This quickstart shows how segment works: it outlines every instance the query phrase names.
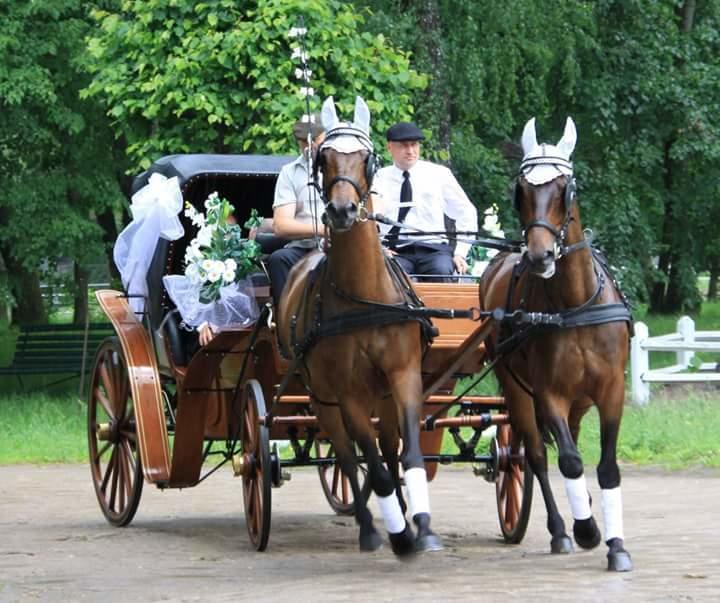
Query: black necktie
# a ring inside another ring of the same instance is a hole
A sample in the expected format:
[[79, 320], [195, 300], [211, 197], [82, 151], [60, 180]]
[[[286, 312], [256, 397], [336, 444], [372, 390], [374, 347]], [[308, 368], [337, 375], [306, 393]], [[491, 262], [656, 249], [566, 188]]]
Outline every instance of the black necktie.
[[[402, 223], [410, 210], [410, 204], [412, 201], [412, 188], [409, 177], [410, 175], [408, 171], [403, 171], [403, 181], [400, 192], [400, 201], [402, 205], [399, 210], [398, 222]], [[396, 225], [391, 228], [387, 235], [388, 244], [392, 249], [398, 244], [398, 234], [401, 227]]]

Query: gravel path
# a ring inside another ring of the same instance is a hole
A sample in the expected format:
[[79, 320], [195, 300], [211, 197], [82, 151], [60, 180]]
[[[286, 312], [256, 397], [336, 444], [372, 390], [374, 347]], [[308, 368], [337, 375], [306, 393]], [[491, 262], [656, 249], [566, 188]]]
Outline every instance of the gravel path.
[[[273, 520], [268, 551], [258, 554], [250, 548], [245, 529], [240, 482], [223, 470], [192, 490], [162, 492], [147, 484], [135, 519], [129, 528], [116, 529], [106, 523], [97, 505], [86, 465], [0, 466], [0, 601], [320, 601], [661, 601], [720, 601], [720, 471], [667, 472], [657, 469], [624, 468], [626, 546], [633, 556], [635, 572], [624, 574], [606, 573], [605, 546], [564, 556], [551, 556], [541, 497], [536, 486], [533, 513], [525, 540], [518, 546], [506, 546], [499, 537], [494, 487], [473, 476], [469, 469], [442, 467], [430, 488], [434, 527], [445, 541], [446, 549], [405, 563], [395, 560], [388, 546], [372, 554], [357, 551], [357, 533], [352, 519], [333, 515], [323, 497], [315, 472], [309, 469], [294, 471], [291, 481], [273, 493]], [[561, 481], [554, 475], [556, 494], [569, 529], [570, 517]], [[600, 501], [593, 468], [587, 471], [595, 501]]]

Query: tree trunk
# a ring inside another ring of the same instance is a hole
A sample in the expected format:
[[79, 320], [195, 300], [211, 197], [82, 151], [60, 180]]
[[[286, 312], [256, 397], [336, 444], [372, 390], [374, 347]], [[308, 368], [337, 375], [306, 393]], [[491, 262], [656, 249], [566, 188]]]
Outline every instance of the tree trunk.
[[109, 271], [112, 279], [116, 280], [120, 280], [120, 275], [114, 262], [113, 255], [113, 247], [118, 235], [118, 231], [112, 210], [108, 208], [101, 214], [97, 216], [97, 220], [103, 231], [103, 242], [105, 247]]
[[664, 143], [663, 156], [663, 182], [665, 194], [662, 230], [660, 241], [661, 250], [659, 255], [658, 270], [667, 277], [668, 281], [658, 282], [653, 287], [650, 297], [649, 311], [655, 313], [662, 313], [667, 311], [667, 302], [666, 298], [672, 266], [674, 214], [674, 205], [672, 201], [673, 179], [673, 163], [670, 157], [670, 153], [674, 140], [669, 140]]
[[433, 132], [435, 143], [433, 147], [435, 151], [440, 152], [446, 157], [449, 165], [451, 135], [449, 86], [447, 80], [447, 73], [442, 42], [444, 38], [441, 19], [437, 0], [422, 0], [418, 5], [416, 10], [418, 25], [421, 33], [418, 37], [415, 53], [418, 68], [430, 75], [429, 84], [421, 101], [418, 108], [418, 114], [427, 116], [426, 126], [430, 126]]
[[88, 316], [88, 287], [89, 273], [79, 263], [74, 262], [74, 274], [75, 288], [73, 314], [73, 324], [83, 326], [86, 324]]
[[718, 297], [718, 281], [720, 277], [720, 257], [715, 257], [711, 263], [707, 295], [707, 300], [716, 300]]
[[48, 317], [47, 310], [43, 301], [39, 278], [36, 274], [28, 272], [19, 262], [8, 253], [5, 258], [13, 292], [17, 304], [12, 313], [12, 323], [17, 324], [40, 324], [47, 323]]

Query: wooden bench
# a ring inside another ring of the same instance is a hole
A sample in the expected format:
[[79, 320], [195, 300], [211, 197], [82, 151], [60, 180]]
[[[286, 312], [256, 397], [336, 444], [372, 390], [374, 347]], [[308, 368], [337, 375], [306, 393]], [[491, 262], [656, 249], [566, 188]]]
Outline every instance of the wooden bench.
[[10, 365], [0, 368], [0, 375], [16, 375], [22, 387], [23, 386], [22, 375], [64, 374], [63, 378], [48, 385], [58, 383], [92, 371], [92, 365], [97, 348], [105, 338], [114, 334], [113, 326], [108, 323], [92, 323], [88, 326], [87, 335], [84, 326], [65, 324], [28, 325], [21, 327], [16, 343], [15, 353]]

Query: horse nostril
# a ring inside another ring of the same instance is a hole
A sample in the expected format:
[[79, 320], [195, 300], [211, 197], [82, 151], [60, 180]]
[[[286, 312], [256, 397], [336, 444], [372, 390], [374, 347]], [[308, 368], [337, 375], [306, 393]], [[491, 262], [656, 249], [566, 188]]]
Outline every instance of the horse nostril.
[[554, 259], [554, 254], [553, 250], [546, 250], [543, 255], [543, 258], [545, 261], [549, 260]]

